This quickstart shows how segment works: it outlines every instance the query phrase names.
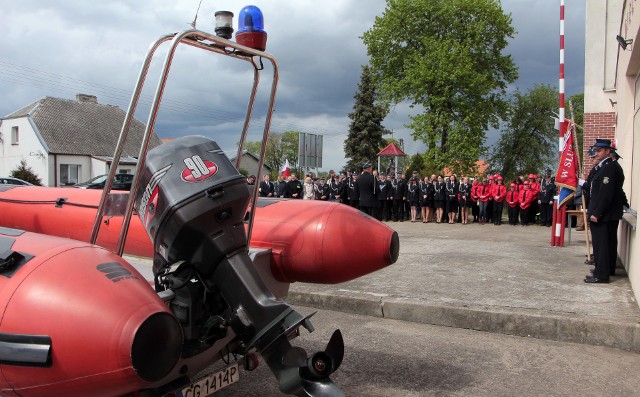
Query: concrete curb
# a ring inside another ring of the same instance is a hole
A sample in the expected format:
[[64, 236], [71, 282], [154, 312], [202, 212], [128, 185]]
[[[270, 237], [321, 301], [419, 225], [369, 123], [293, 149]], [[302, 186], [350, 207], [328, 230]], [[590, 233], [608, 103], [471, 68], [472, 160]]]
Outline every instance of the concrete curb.
[[354, 297], [296, 291], [290, 291], [287, 300], [290, 304], [355, 314], [427, 324], [520, 336], [617, 348], [636, 352], [640, 352], [640, 324], [628, 322], [617, 322], [567, 315], [559, 315], [528, 313], [523, 311], [505, 311], [449, 306], [441, 306], [395, 299]]

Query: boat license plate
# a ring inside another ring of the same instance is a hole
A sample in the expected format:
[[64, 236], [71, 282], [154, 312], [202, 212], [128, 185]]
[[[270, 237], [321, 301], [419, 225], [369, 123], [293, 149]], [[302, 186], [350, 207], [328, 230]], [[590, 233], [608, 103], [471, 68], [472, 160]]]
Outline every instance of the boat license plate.
[[239, 367], [237, 362], [219, 371], [211, 374], [210, 374], [196, 381], [189, 386], [182, 389], [182, 397], [203, 397], [208, 396], [223, 388], [235, 383], [239, 380]]

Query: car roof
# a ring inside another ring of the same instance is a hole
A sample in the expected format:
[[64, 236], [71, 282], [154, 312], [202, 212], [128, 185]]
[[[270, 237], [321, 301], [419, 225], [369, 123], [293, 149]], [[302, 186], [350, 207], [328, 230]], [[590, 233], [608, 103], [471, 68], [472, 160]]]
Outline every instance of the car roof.
[[[0, 177], [0, 184], [15, 184], [32, 185], [32, 184], [28, 182], [18, 178], [10, 177]], [[17, 182], [19, 183], [14, 183]]]

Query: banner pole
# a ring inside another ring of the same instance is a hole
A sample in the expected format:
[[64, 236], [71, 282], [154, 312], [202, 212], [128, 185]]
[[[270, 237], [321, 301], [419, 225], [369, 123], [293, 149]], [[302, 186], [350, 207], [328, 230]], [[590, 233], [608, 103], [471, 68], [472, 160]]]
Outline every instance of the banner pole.
[[552, 217], [552, 223], [553, 227], [551, 233], [551, 240], [550, 242], [551, 246], [556, 246], [556, 234], [555, 229], [556, 231], [557, 213], [557, 200], [554, 200], [553, 206]]

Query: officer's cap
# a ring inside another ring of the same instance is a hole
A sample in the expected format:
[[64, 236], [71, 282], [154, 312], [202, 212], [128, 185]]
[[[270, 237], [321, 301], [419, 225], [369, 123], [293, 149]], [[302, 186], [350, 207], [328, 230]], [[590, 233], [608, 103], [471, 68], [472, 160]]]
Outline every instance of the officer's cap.
[[603, 139], [597, 138], [594, 143], [591, 147], [595, 149], [596, 148], [602, 148], [615, 149], [612, 145], [612, 141], [609, 139]]

